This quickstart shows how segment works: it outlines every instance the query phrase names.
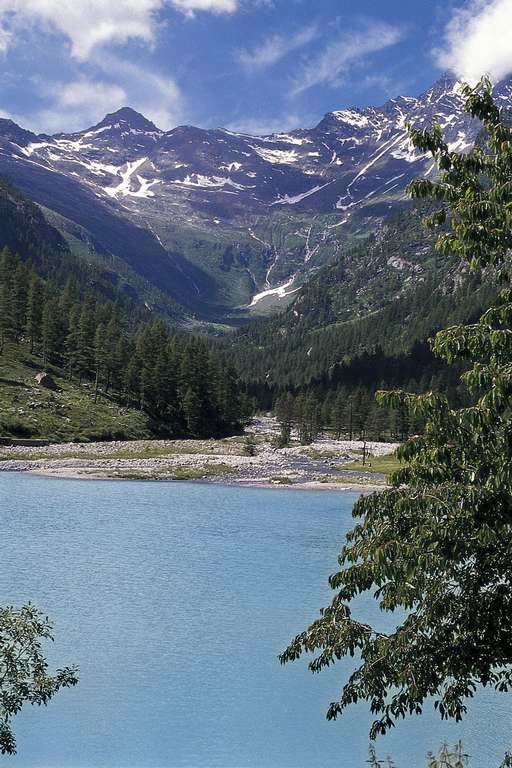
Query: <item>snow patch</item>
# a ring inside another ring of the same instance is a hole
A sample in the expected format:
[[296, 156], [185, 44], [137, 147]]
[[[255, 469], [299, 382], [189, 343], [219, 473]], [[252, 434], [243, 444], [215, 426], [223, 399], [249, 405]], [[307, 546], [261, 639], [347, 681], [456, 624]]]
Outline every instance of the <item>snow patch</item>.
[[191, 174], [193, 175], [188, 175], [182, 180], [176, 180], [171, 182], [176, 185], [200, 188], [207, 189], [218, 188], [226, 186], [230, 186], [236, 189], [241, 190], [247, 189], [248, 187], [237, 183], [228, 177], [211, 176], [211, 177], [200, 174]]
[[369, 122], [368, 118], [364, 115], [354, 110], [341, 110], [332, 112], [332, 115], [339, 121], [355, 127], [361, 128], [367, 126]]
[[275, 164], [289, 164], [296, 163], [299, 158], [296, 150], [274, 150], [250, 145], [251, 147], [261, 158], [270, 163]]
[[296, 137], [289, 134], [278, 134], [273, 137], [266, 138], [266, 141], [271, 142], [279, 142], [292, 144], [296, 145], [301, 146], [305, 144], [312, 143], [310, 139]]
[[138, 189], [132, 189], [132, 178], [136, 171], [148, 160], [145, 157], [133, 162], [127, 162], [125, 171], [118, 169], [115, 175], [121, 177], [121, 181], [117, 187], [105, 187], [104, 192], [113, 198], [117, 198], [118, 195], [142, 198], [154, 197], [154, 193], [149, 188], [158, 182], [158, 180], [148, 181], [139, 175], [135, 175], [139, 185]]
[[298, 291], [298, 288], [288, 291], [287, 289], [292, 285], [295, 279], [295, 274], [285, 283], [277, 287], [268, 289], [257, 294], [253, 298], [250, 307], [254, 306], [262, 300], [270, 296], [275, 296], [280, 299], [284, 298]]
[[237, 171], [241, 169], [242, 168], [242, 164], [238, 162], [231, 162], [230, 164], [219, 166], [220, 171], [221, 170], [225, 170], [229, 172]]
[[25, 147], [20, 147], [21, 151], [25, 156], [29, 157], [36, 151], [45, 147], [53, 146], [48, 142], [34, 142], [29, 144]]
[[448, 148], [451, 153], [457, 151], [459, 152], [472, 147], [474, 145], [466, 140], [466, 135], [463, 131], [459, 131], [458, 135], [456, 140], [448, 144]]
[[280, 197], [275, 201], [270, 204], [273, 205], [293, 205], [314, 194], [333, 183], [332, 181], [322, 185], [318, 185], [311, 189], [301, 194], [294, 196], [285, 195], [284, 197]]

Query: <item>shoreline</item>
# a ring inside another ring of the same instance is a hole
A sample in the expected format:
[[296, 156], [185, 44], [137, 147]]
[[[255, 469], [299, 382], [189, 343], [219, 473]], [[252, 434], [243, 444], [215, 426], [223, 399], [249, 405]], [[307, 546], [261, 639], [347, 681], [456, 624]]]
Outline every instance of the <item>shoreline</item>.
[[130, 483], [132, 482], [186, 484], [217, 486], [261, 490], [324, 491], [344, 493], [360, 493], [365, 495], [384, 490], [390, 487], [386, 484], [346, 483], [311, 481], [291, 483], [254, 482], [246, 479], [239, 480], [197, 479], [180, 479], [169, 477], [124, 477], [105, 474], [81, 473], [61, 468], [57, 470], [47, 469], [0, 470], [0, 475], [9, 473], [41, 477], [58, 480], [80, 481], [123, 482]]
[[[44, 447], [18, 446], [0, 446], [0, 472], [17, 472], [64, 479], [87, 480], [122, 480], [188, 482], [235, 487], [370, 493], [385, 489], [389, 464], [397, 444], [336, 439], [323, 435], [310, 445], [301, 445], [295, 435], [290, 445], [279, 449], [275, 444], [278, 427], [274, 418], [261, 417], [252, 421], [245, 434], [219, 439], [150, 440], [52, 444]], [[364, 450], [366, 462], [361, 462]]]

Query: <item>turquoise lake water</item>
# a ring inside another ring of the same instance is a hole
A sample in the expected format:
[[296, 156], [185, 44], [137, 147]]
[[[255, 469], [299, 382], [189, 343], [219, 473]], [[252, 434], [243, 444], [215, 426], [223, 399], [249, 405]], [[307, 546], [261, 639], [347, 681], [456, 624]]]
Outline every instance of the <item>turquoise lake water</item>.
[[[56, 642], [48, 649], [52, 665], [80, 664], [80, 686], [58, 695], [46, 709], [27, 708], [15, 721], [19, 756], [0, 759], [1, 763], [18, 768], [365, 768], [370, 717], [364, 703], [333, 724], [325, 720], [327, 705], [337, 696], [349, 665], [344, 663], [314, 677], [301, 662], [281, 668], [276, 657], [292, 636], [303, 629], [329, 599], [327, 576], [336, 569], [336, 557], [345, 532], [352, 525], [351, 508], [356, 496], [342, 493], [244, 489], [200, 484], [74, 481], [2, 473], [0, 480], [1, 527], [0, 604], [19, 604], [30, 599], [54, 619]], [[426, 751], [462, 737], [476, 768], [496, 768], [512, 738], [512, 697], [483, 692], [470, 705], [470, 714], [462, 726], [444, 723], [432, 712], [401, 723], [393, 733], [377, 741], [380, 755], [392, 755], [398, 768], [424, 768]], [[375, 610], [368, 600], [360, 605], [360, 617], [375, 620]]]

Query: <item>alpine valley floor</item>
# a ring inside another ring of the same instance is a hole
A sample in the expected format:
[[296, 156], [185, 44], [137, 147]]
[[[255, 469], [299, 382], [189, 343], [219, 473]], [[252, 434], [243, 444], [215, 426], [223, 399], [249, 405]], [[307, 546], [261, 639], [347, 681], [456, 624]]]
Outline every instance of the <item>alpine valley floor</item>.
[[0, 471], [28, 472], [52, 476], [89, 479], [187, 480], [260, 487], [273, 486], [309, 489], [350, 490], [371, 490], [386, 486], [387, 473], [393, 469], [395, 461], [392, 454], [398, 445], [391, 443], [367, 442], [365, 448], [367, 455], [366, 462], [362, 464], [363, 442], [356, 440], [348, 441], [322, 437], [310, 445], [303, 446], [294, 441], [290, 447], [279, 449], [272, 444], [278, 429], [275, 420], [269, 417], [254, 419], [246, 432], [255, 436], [255, 454], [249, 456], [245, 436], [237, 436], [219, 440], [153, 440], [55, 444], [39, 448], [24, 446], [1, 446], [0, 451]]

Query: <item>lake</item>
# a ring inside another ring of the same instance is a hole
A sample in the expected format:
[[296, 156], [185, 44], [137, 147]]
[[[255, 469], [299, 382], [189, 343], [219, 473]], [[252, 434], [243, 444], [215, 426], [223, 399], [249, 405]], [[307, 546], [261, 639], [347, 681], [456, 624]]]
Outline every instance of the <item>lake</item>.
[[[0, 474], [2, 518], [0, 604], [18, 604], [31, 600], [54, 620], [56, 642], [48, 648], [52, 667], [79, 663], [82, 677], [78, 687], [60, 693], [45, 709], [27, 708], [15, 721], [19, 755], [2, 761], [15, 768], [364, 768], [367, 757], [369, 714], [364, 703], [331, 724], [324, 719], [327, 706], [337, 696], [349, 665], [344, 663], [313, 676], [302, 662], [280, 667], [276, 657], [295, 633], [300, 632], [330, 598], [326, 577], [336, 569], [336, 557], [346, 531], [352, 524], [353, 494], [236, 488], [214, 485], [104, 481], [78, 481]], [[398, 768], [424, 768], [426, 751], [462, 737], [476, 768], [497, 768], [506, 748], [512, 724], [512, 697], [482, 692], [470, 706], [470, 714], [462, 727], [444, 723], [432, 712], [399, 724], [395, 731], [377, 742], [380, 755], [392, 755]], [[375, 608], [366, 600], [360, 607], [362, 618], [374, 619]]]

